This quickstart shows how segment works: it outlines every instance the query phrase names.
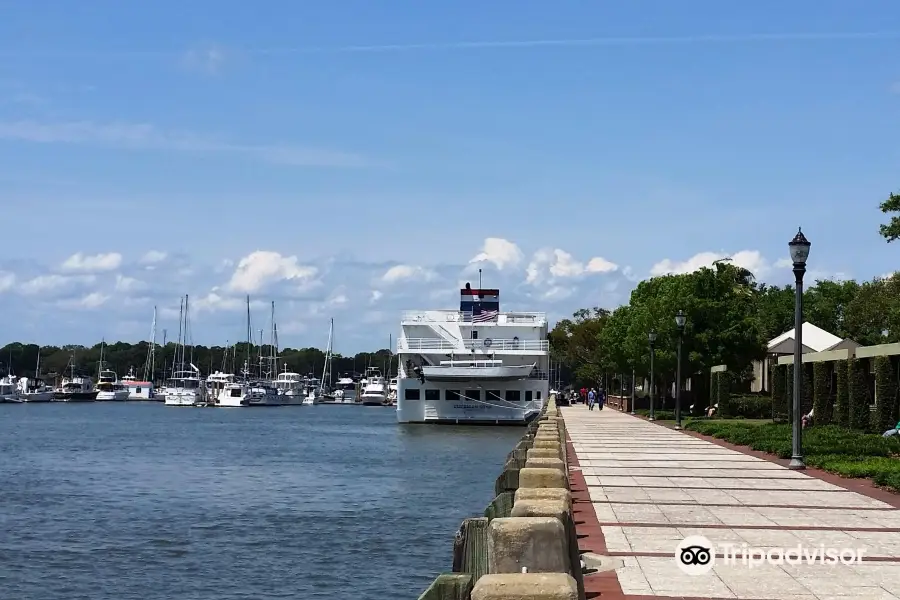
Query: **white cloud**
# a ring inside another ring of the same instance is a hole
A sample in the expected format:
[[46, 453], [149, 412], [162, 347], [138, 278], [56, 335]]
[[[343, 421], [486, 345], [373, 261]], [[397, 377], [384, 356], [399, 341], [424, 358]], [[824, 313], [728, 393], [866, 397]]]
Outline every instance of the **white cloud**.
[[508, 240], [501, 238], [485, 238], [481, 251], [468, 262], [471, 264], [486, 262], [492, 263], [498, 270], [502, 270], [509, 266], [514, 267], [521, 263], [524, 255], [518, 246], [514, 243]]
[[436, 275], [433, 271], [419, 266], [400, 264], [390, 268], [381, 276], [381, 281], [385, 283], [395, 283], [407, 280], [422, 280], [426, 281], [434, 279]]
[[146, 288], [146, 284], [142, 281], [132, 277], [124, 276], [121, 274], [116, 274], [115, 290], [119, 292], [133, 292], [140, 291]]
[[150, 265], [162, 262], [168, 257], [168, 253], [156, 250], [150, 250], [144, 254], [141, 258], [139, 262], [145, 265]]
[[771, 266], [758, 250], [743, 250], [731, 255], [709, 251], [699, 253], [682, 262], [669, 259], [665, 259], [653, 265], [650, 272], [650, 276], [659, 276], [669, 274], [681, 274], [693, 272], [705, 267], [710, 267], [717, 261], [730, 258], [732, 263], [748, 270], [758, 278], [762, 277], [770, 271]]
[[370, 299], [370, 303], [374, 303], [378, 301], [382, 298], [384, 294], [381, 291], [377, 290], [372, 290], [371, 293]]
[[137, 151], [166, 151], [199, 154], [230, 154], [287, 166], [326, 167], [363, 167], [372, 164], [361, 156], [325, 150], [278, 144], [265, 144], [259, 145], [230, 142], [222, 139], [189, 132], [163, 130], [151, 124], [115, 122], [105, 124], [83, 121], [46, 123], [29, 120], [0, 122], [0, 139], [22, 142], [53, 144], [91, 145]]
[[305, 290], [313, 283], [319, 271], [316, 267], [301, 265], [296, 256], [282, 256], [279, 252], [258, 250], [246, 256], [240, 260], [234, 272], [228, 285], [229, 289], [235, 292], [250, 293], [259, 291], [271, 283], [282, 281], [296, 282], [300, 291]]
[[0, 271], [0, 293], [11, 290], [15, 284], [17, 279], [15, 274], [8, 272], [4, 271]]
[[79, 252], [69, 257], [62, 263], [61, 268], [68, 271], [97, 272], [111, 271], [119, 268], [122, 263], [123, 258], [121, 254], [115, 252], [92, 255], [86, 255]]
[[62, 300], [57, 303], [59, 307], [78, 310], [81, 309], [92, 310], [101, 307], [109, 300], [110, 296], [97, 292], [92, 292], [79, 298]]
[[96, 277], [92, 275], [76, 275], [68, 276], [56, 274], [49, 274], [35, 277], [24, 282], [19, 286], [18, 291], [25, 295], [34, 295], [58, 292], [75, 287], [91, 284], [96, 281]]
[[559, 279], [567, 279], [576, 278], [589, 274], [601, 274], [614, 272], [619, 269], [617, 265], [601, 257], [594, 257], [586, 265], [576, 259], [569, 253], [563, 250], [546, 248], [536, 251], [526, 269], [526, 284], [539, 285]]

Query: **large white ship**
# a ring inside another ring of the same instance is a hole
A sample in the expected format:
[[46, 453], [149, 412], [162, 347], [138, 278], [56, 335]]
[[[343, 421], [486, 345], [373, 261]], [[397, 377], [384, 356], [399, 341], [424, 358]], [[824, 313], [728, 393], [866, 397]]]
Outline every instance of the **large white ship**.
[[525, 424], [537, 416], [548, 396], [549, 347], [547, 318], [544, 312], [500, 312], [498, 289], [475, 290], [468, 284], [461, 291], [460, 310], [427, 310], [407, 312], [402, 316], [400, 337], [398, 341], [399, 367], [397, 418], [400, 423], [502, 424]]

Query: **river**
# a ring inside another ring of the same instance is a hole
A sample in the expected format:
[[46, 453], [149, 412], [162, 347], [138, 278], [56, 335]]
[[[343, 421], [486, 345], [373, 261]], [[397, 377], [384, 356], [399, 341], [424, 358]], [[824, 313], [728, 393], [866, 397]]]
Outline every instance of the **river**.
[[493, 496], [493, 484], [506, 456], [523, 432], [523, 428], [464, 427], [397, 425], [393, 408], [328, 405], [278, 408], [210, 409], [168, 407], [155, 403], [0, 404], [0, 597], [21, 600], [83, 600], [415, 599], [439, 572], [450, 570], [453, 535], [462, 519], [480, 514]]

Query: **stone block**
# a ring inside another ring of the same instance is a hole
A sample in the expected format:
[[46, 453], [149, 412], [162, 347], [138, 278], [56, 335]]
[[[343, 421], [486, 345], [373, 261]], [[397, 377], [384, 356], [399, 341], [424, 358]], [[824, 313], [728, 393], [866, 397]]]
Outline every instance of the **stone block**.
[[564, 472], [566, 470], [564, 462], [560, 458], [534, 457], [525, 461], [524, 468], [554, 468]]
[[527, 449], [536, 448], [548, 448], [557, 450], [561, 450], [561, 444], [556, 440], [552, 440], [542, 439], [540, 440], [535, 440], [532, 446]]
[[524, 567], [530, 573], [567, 573], [569, 569], [569, 547], [564, 524], [560, 519], [553, 517], [509, 517], [492, 520], [489, 527], [488, 550], [488, 573], [521, 573]]
[[568, 489], [568, 479], [566, 473], [558, 469], [548, 468], [526, 468], [521, 469], [518, 473], [518, 484], [517, 488], [557, 488]]
[[527, 451], [526, 456], [526, 461], [535, 458], [560, 458], [560, 450], [558, 449], [541, 447], [536, 447]]
[[567, 517], [570, 511], [570, 504], [560, 499], [520, 499], [515, 501], [510, 513], [510, 517], [552, 517], [560, 520], [561, 523], [566, 523]]
[[561, 437], [559, 432], [555, 431], [551, 432], [547, 431], [539, 431], [535, 436], [533, 441], [535, 442], [540, 440], [545, 441], [555, 441], [560, 443]]
[[578, 600], [578, 592], [575, 580], [569, 575], [565, 573], [520, 573], [516, 574], [489, 574], [480, 578], [471, 593], [471, 600]]
[[567, 505], [571, 505], [571, 494], [567, 489], [561, 488], [519, 488], [515, 493], [515, 502], [526, 500], [556, 500], [565, 502]]

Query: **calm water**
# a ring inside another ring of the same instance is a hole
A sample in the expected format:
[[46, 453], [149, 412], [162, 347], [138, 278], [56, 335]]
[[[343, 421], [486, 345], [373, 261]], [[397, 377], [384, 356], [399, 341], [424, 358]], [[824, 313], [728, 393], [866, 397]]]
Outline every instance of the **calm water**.
[[152, 403], [99, 404], [0, 405], [0, 597], [21, 600], [132, 599], [224, 600], [273, 598], [322, 599], [416, 598], [437, 573], [450, 569], [453, 534], [463, 518], [480, 513], [492, 498], [493, 484], [505, 457], [524, 430], [517, 428], [459, 428], [397, 425], [392, 408], [328, 406], [236, 410], [175, 408]]

